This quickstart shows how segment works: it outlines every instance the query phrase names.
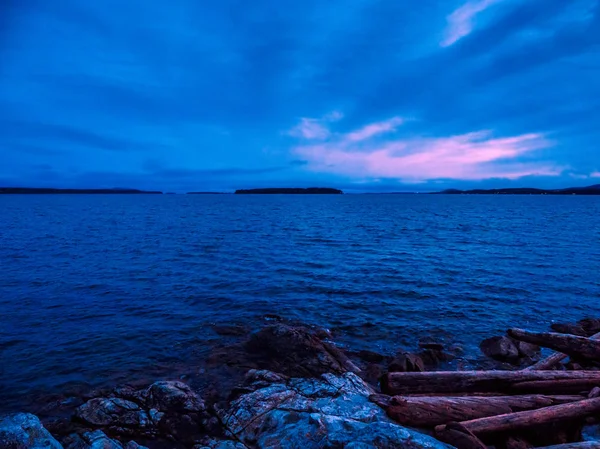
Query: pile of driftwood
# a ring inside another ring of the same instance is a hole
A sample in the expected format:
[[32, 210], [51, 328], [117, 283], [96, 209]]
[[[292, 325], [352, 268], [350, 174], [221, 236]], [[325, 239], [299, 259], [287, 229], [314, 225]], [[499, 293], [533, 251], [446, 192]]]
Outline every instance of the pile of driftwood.
[[[398, 423], [408, 426], [431, 430], [437, 438], [460, 449], [481, 449], [491, 446], [501, 449], [517, 449], [537, 447], [551, 447], [555, 449], [577, 449], [600, 448], [600, 442], [582, 442], [583, 426], [600, 422], [600, 372], [596, 367], [600, 359], [600, 333], [589, 337], [555, 333], [535, 333], [512, 328], [507, 335], [514, 340], [542, 346], [558, 352], [529, 367], [516, 371], [497, 371], [389, 372], [381, 378], [382, 395], [374, 395], [371, 399], [387, 410], [388, 415]], [[565, 370], [561, 362], [568, 357], [577, 369]]]

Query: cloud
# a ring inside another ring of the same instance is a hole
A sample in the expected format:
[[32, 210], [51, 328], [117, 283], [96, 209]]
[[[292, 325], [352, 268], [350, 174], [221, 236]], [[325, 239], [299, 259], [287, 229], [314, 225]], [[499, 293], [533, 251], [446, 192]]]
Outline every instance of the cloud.
[[468, 180], [475, 181], [495, 178], [516, 179], [528, 176], [558, 176], [564, 169], [550, 162], [532, 161], [528, 159], [532, 153], [554, 145], [543, 134], [532, 133], [506, 137], [494, 137], [492, 131], [481, 131], [446, 137], [415, 137], [390, 139], [383, 141], [377, 137], [380, 133], [395, 129], [402, 122], [398, 117], [384, 122], [373, 123], [346, 134], [334, 134], [329, 131], [329, 140], [308, 142], [293, 148], [292, 153], [308, 161], [307, 169], [315, 171], [348, 176], [375, 179], [396, 179], [406, 183], [445, 179]]
[[354, 132], [349, 133], [346, 137], [348, 141], [356, 142], [365, 140], [377, 135], [380, 134], [393, 131], [399, 126], [404, 123], [404, 119], [398, 117], [394, 117], [386, 121], [370, 124]]
[[296, 137], [307, 139], [317, 139], [321, 140], [326, 139], [330, 135], [327, 127], [322, 124], [320, 120], [307, 118], [302, 118], [299, 124], [293, 128], [289, 131], [289, 135]]
[[465, 4], [456, 10], [447, 17], [448, 25], [446, 31], [444, 40], [439, 44], [443, 47], [447, 47], [452, 45], [462, 38], [470, 34], [473, 29], [473, 22], [476, 16], [479, 14], [502, 0], [473, 0]]
[[324, 140], [331, 136], [328, 126], [329, 123], [335, 122], [340, 120], [343, 118], [343, 114], [338, 111], [333, 111], [320, 119], [310, 118], [301, 118], [300, 123], [287, 132], [290, 136], [300, 138], [311, 140]]
[[[558, 142], [555, 146], [472, 166], [468, 176], [525, 172], [569, 166], [564, 177], [522, 179], [514, 183], [556, 183], [558, 187], [574, 182], [569, 172], [585, 174], [600, 169], [599, 137], [600, 101], [597, 55], [600, 24], [599, 0], [465, 0], [416, 2], [349, 0], [280, 2], [272, 15], [265, 0], [254, 1], [241, 11], [232, 0], [207, 5], [191, 0], [181, 0], [175, 8], [134, 0], [125, 5], [120, 0], [43, 2], [3, 1], [0, 10], [0, 171], [26, 184], [43, 179], [60, 184], [46, 172], [32, 178], [30, 163], [51, 164], [57, 174], [69, 179], [74, 169], [79, 173], [117, 171], [130, 174], [129, 186], [178, 186], [177, 176], [150, 176], [157, 170], [172, 168], [201, 169], [232, 167], [232, 175], [222, 171], [180, 175], [189, 185], [237, 185], [239, 177], [245, 185], [273, 180], [320, 180], [324, 186], [341, 180], [335, 173], [350, 172], [349, 162], [318, 169], [317, 159], [289, 154], [291, 135], [298, 139], [296, 147], [320, 145], [365, 162], [367, 154], [383, 149], [392, 174], [407, 175], [397, 161], [431, 147], [467, 138], [465, 146], [480, 147], [486, 142], [540, 132]], [[362, 173], [386, 171], [370, 165], [345, 181], [368, 180]], [[409, 123], [388, 123], [381, 119], [395, 116], [420, 118]], [[506, 179], [469, 183], [494, 187], [512, 184]], [[494, 130], [480, 140], [465, 137], [478, 130]], [[238, 169], [264, 167], [267, 171], [241, 174]], [[440, 169], [429, 175], [418, 165], [419, 178], [444, 174]], [[106, 174], [105, 185], [127, 184]], [[449, 186], [471, 187], [453, 179]], [[293, 164], [292, 159], [308, 161], [305, 165]]]
[[594, 172], [590, 174], [590, 177], [595, 178], [600, 178], [600, 171], [596, 171], [598, 172]]

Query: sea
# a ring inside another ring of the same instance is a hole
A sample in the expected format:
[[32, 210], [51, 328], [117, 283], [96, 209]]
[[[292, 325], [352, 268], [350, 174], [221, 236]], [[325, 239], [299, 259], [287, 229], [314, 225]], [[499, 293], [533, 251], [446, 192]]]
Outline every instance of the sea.
[[74, 388], [100, 388], [117, 382], [176, 377], [189, 372], [201, 377], [205, 358], [226, 338], [215, 331], [221, 326], [239, 326], [253, 331], [277, 319], [330, 329], [337, 345], [352, 351], [366, 349], [386, 354], [415, 349], [419, 341], [426, 338], [461, 347], [465, 361], [480, 359], [479, 341], [514, 327], [545, 331], [554, 322], [571, 322], [587, 317], [600, 317], [600, 197], [558, 196], [350, 194], [334, 195], [0, 195], [0, 411], [21, 411], [31, 407], [32, 400]]

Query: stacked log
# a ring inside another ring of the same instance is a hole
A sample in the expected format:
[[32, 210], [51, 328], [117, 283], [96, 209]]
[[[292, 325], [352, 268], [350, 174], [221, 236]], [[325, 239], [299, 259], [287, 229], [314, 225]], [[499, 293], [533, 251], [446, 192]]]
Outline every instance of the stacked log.
[[387, 373], [381, 380], [382, 391], [388, 395], [419, 394], [484, 393], [515, 394], [533, 393], [550, 394], [571, 394], [589, 391], [600, 384], [600, 371], [493, 371], [457, 371], [394, 373]]
[[[387, 373], [381, 379], [382, 395], [374, 395], [371, 399], [385, 409], [392, 419], [403, 425], [431, 429], [439, 439], [461, 449], [482, 449], [492, 445], [499, 449], [526, 449], [536, 447], [551, 449], [600, 449], [600, 442], [581, 442], [581, 430], [588, 419], [600, 417], [600, 371], [593, 369], [600, 361], [600, 333], [592, 334], [591, 330], [598, 331], [600, 320], [585, 320], [576, 326], [580, 335], [552, 332], [535, 333], [520, 329], [511, 329], [506, 333], [510, 339], [551, 349], [557, 352], [527, 368], [517, 371], [490, 370], [486, 371], [394, 372]], [[571, 370], [554, 370], [567, 356], [571, 358]], [[573, 370], [572, 366], [590, 366], [592, 369]], [[568, 325], [553, 327], [557, 329], [571, 329]]]
[[373, 401], [387, 407], [388, 415], [401, 425], [432, 428], [450, 422], [458, 422], [522, 411], [532, 410], [547, 407], [554, 405], [566, 404], [583, 400], [585, 396], [573, 395], [567, 396], [520, 395], [516, 396], [448, 396], [428, 397], [400, 396], [392, 397], [387, 403], [375, 397]]

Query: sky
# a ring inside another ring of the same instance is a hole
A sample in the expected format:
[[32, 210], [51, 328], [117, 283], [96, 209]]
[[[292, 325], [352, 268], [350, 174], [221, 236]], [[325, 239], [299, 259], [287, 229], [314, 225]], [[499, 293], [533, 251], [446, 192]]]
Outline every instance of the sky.
[[600, 184], [600, 0], [310, 0], [298, 1], [106, 0], [3, 0], [0, 5], [0, 186], [71, 187], [100, 188], [122, 187], [174, 191], [230, 191], [238, 188], [327, 186], [352, 191], [429, 191], [442, 189], [528, 186], [548, 188]]

